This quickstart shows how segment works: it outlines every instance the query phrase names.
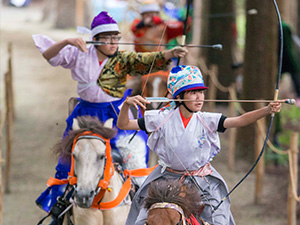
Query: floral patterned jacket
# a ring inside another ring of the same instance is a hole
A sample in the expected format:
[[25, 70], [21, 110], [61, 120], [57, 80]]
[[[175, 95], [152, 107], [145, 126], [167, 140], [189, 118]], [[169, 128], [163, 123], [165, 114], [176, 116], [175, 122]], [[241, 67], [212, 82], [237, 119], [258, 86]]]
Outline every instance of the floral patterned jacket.
[[[162, 52], [141, 53], [137, 53], [128, 51], [121, 51], [114, 57], [109, 59], [105, 65], [96, 83], [108, 94], [114, 97], [122, 97], [126, 89], [126, 80], [127, 74], [134, 76], [145, 75], [151, 72], [156, 72], [160, 70], [166, 70], [166, 69], [170, 62], [165, 60]], [[151, 71], [151, 69], [153, 63], [153, 67]]]

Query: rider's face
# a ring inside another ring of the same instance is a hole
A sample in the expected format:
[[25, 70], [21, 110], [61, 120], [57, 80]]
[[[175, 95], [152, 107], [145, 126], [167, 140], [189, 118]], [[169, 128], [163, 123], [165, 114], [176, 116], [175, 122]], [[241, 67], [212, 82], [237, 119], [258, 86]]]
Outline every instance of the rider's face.
[[107, 55], [113, 55], [116, 51], [117, 50], [119, 41], [121, 37], [120, 37], [119, 33], [114, 32], [112, 33], [101, 33], [97, 35], [93, 38], [93, 40], [106, 43], [108, 44], [104, 44], [97, 47], [100, 48], [101, 51]]
[[185, 103], [188, 108], [192, 111], [196, 112], [201, 110], [203, 106], [203, 101], [196, 101], [199, 100], [204, 100], [205, 95], [204, 94], [204, 90], [192, 90], [184, 93], [184, 99], [187, 100], [196, 100], [194, 101], [186, 101]]

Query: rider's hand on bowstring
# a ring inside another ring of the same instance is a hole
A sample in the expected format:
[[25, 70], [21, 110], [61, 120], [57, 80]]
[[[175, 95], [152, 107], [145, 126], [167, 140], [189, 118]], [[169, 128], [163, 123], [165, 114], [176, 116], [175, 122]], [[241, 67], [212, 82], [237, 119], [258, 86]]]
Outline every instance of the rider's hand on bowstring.
[[179, 46], [177, 46], [173, 48], [164, 52], [164, 57], [167, 61], [168, 60], [174, 57], [176, 58], [180, 57], [181, 58], [185, 56], [188, 52], [187, 48]]
[[70, 38], [68, 39], [67, 40], [68, 44], [76, 47], [81, 51], [86, 53], [87, 51], [86, 42], [81, 38]]
[[186, 56], [186, 55], [188, 52], [187, 48], [179, 46], [177, 46], [171, 49], [172, 51], [173, 58], [174, 57], [181, 57], [181, 58], [185, 56]]
[[275, 113], [279, 113], [281, 109], [281, 103], [279, 102], [274, 101], [274, 102], [269, 103], [268, 108], [270, 112], [270, 114]]
[[138, 111], [138, 106], [142, 107], [145, 111], [146, 108], [145, 104], [150, 104], [150, 102], [146, 101], [146, 99], [139, 95], [131, 97], [127, 97], [127, 98], [124, 103], [129, 105], [133, 105]]

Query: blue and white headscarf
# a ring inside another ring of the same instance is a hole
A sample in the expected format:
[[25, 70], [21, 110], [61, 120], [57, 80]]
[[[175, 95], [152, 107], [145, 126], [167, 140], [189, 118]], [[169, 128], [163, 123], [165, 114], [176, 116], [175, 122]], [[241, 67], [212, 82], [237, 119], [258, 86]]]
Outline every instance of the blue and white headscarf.
[[191, 66], [181, 65], [179, 66], [173, 67], [169, 74], [168, 79], [167, 86], [169, 93], [171, 93], [174, 99], [178, 95], [182, 92], [184, 91], [193, 90], [200, 90], [209, 88], [205, 86], [203, 78], [201, 72], [198, 67], [194, 66]]

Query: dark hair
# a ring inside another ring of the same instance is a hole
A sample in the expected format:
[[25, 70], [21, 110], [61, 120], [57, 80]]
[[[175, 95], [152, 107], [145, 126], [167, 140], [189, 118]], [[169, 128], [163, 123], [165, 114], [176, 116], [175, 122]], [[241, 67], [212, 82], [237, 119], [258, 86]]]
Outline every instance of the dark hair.
[[[180, 93], [175, 97], [175, 99], [178, 95], [180, 99], [184, 99], [185, 92], [186, 93], [188, 93], [196, 91], [204, 91], [208, 89], [196, 89], [194, 90], [190, 90], [184, 91]], [[180, 106], [181, 103], [177, 101], [174, 103], [176, 104], [176, 108]]]
[[196, 216], [200, 215], [204, 208], [204, 204], [201, 198], [199, 191], [196, 186], [192, 183], [183, 183], [177, 179], [173, 179], [169, 178], [169, 179], [162, 180], [152, 181], [148, 190], [148, 195], [144, 201], [144, 208], [149, 209], [154, 204], [160, 202], [165, 202], [172, 203], [176, 204], [182, 208], [186, 217], [188, 217], [192, 214]]
[[76, 130], [70, 130], [64, 138], [54, 146], [52, 150], [54, 154], [61, 158], [63, 162], [68, 162], [71, 156], [71, 154], [73, 143], [74, 138], [79, 134], [85, 131], [90, 131], [93, 133], [99, 134], [100, 135], [107, 139], [109, 139], [113, 138], [116, 134], [116, 129], [112, 129], [107, 127], [104, 127], [102, 121], [101, 123], [97, 117], [86, 116], [77, 117], [77, 118], [80, 129]]
[[96, 40], [97, 41], [98, 41], [101, 35], [117, 35], [121, 33], [117, 31], [110, 31], [108, 32], [104, 32], [96, 34], [94, 37]]

